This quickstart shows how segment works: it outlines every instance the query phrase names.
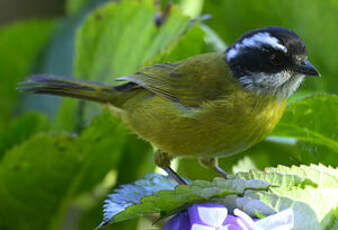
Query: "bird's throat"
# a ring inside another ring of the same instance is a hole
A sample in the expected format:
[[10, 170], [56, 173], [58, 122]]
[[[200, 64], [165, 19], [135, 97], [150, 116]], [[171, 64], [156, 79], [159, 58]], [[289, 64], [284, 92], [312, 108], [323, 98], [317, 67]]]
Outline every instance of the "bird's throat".
[[278, 98], [285, 99], [289, 98], [300, 86], [304, 79], [304, 75], [296, 75], [286, 71], [282, 71], [284, 72], [270, 74], [264, 73], [253, 73], [240, 77], [239, 80], [240, 85], [247, 90], [254, 92], [259, 95], [269, 95], [274, 96]]

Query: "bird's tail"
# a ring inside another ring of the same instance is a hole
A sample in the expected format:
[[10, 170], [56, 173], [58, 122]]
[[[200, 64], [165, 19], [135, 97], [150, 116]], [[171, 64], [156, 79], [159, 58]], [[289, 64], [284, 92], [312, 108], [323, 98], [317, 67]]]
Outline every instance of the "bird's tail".
[[101, 103], [113, 103], [118, 95], [120, 93], [113, 87], [107, 87], [102, 84], [96, 82], [86, 81], [78, 79], [72, 78], [63, 78], [47, 75], [36, 75], [31, 77], [25, 81], [19, 83], [18, 90], [25, 92], [30, 92], [36, 94], [48, 94], [55, 95], [64, 96], [87, 100], [93, 101]]

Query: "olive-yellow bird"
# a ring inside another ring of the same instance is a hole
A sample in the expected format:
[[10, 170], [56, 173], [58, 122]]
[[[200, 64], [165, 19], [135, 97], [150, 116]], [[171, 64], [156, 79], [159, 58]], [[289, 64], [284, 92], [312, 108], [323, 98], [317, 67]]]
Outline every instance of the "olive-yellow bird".
[[127, 83], [116, 87], [105, 86], [99, 83], [73, 79], [44, 75], [33, 76], [21, 84], [19, 88], [29, 92], [73, 97], [105, 104], [110, 107], [113, 115], [117, 116], [132, 130], [142, 138], [148, 141], [159, 150], [155, 154], [155, 163], [181, 184], [186, 183], [170, 167], [170, 160], [176, 157], [197, 157], [204, 166], [215, 170], [224, 176], [227, 174], [217, 166], [217, 158], [229, 156], [244, 151], [263, 139], [271, 132], [281, 118], [288, 98], [297, 90], [306, 75], [319, 76], [319, 72], [309, 63], [304, 43], [293, 31], [280, 27], [267, 27], [248, 32], [241, 37], [223, 53], [208, 53], [195, 56], [176, 62], [169, 62], [146, 67], [133, 74], [117, 78]]

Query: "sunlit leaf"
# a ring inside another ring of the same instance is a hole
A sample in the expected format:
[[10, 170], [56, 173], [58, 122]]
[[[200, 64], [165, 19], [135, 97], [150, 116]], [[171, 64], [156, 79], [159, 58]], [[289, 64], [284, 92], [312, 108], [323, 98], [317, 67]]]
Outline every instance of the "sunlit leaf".
[[257, 178], [260, 179], [264, 179], [272, 185], [271, 190], [274, 194], [292, 199], [292, 200], [304, 202], [312, 208], [320, 222], [330, 211], [330, 210], [338, 207], [338, 198], [336, 194], [338, 194], [338, 168], [327, 167], [323, 165], [313, 165], [307, 166], [304, 165], [300, 166], [293, 166], [291, 167], [279, 166], [275, 168], [266, 168], [264, 172], [253, 170], [247, 173], [243, 173], [237, 174], [247, 179]]

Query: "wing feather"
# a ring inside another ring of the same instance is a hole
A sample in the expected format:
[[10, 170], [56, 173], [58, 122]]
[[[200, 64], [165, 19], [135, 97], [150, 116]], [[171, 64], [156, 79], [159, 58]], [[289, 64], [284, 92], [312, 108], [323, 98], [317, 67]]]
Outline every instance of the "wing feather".
[[213, 53], [199, 55], [185, 59], [179, 62], [158, 64], [141, 69], [139, 72], [123, 77], [116, 79], [119, 80], [130, 81], [166, 99], [176, 102], [178, 102], [186, 106], [198, 106], [204, 102], [217, 99], [225, 96], [229, 93], [231, 77], [225, 60], [225, 54]]

